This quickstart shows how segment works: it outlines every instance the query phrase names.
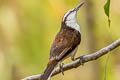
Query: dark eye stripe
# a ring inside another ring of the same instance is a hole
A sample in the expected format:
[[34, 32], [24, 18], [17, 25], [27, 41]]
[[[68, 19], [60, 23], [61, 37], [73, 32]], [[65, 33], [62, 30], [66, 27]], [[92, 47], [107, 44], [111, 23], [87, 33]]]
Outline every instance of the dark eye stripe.
[[70, 14], [74, 11], [70, 11], [69, 14], [68, 13], [64, 20], [65, 23], [66, 21], [66, 20], [69, 15]]

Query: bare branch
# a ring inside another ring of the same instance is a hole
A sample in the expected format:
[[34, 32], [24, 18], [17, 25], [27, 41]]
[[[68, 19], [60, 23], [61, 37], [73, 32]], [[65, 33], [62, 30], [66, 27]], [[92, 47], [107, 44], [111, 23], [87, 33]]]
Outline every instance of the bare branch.
[[[83, 56], [83, 63], [87, 63], [86, 62], [95, 60], [106, 54], [116, 48], [120, 46], [120, 39], [117, 40], [111, 44], [106, 47], [105, 47], [98, 51], [90, 54], [88, 55]], [[80, 65], [80, 60], [79, 59], [73, 62], [71, 62], [67, 64], [66, 63], [63, 67], [64, 72], [65, 71], [75, 68], [79, 67], [81, 64]], [[21, 80], [39, 80], [40, 78], [40, 73], [39, 75], [35, 75], [27, 77]], [[61, 72], [60, 68], [56, 68], [53, 73], [52, 76], [59, 74]]]

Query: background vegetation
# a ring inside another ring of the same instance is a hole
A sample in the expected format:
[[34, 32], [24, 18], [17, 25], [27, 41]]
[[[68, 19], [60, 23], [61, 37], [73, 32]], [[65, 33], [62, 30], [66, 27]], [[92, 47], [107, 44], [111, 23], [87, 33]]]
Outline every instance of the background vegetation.
[[[63, 16], [65, 12], [79, 4], [81, 0], [0, 0], [0, 80], [18, 80], [27, 76], [38, 74], [40, 74], [45, 69], [49, 56], [49, 52], [52, 42], [53, 41], [56, 34], [59, 30], [60, 28], [62, 16]], [[109, 29], [108, 25], [108, 21], [106, 15], [105, 17], [104, 8], [105, 0], [88, 0], [85, 4], [79, 11], [77, 16], [78, 22], [81, 26], [82, 38], [81, 44], [77, 53], [77, 56], [84, 54], [88, 54], [92, 52], [96, 51], [111, 43], [115, 40], [119, 38], [120, 38], [120, 21], [119, 23], [120, 17], [120, 1], [118, 0], [111, 0], [110, 16], [111, 20], [111, 26]], [[54, 80], [103, 80], [104, 78], [104, 66], [106, 62], [106, 55], [98, 60], [93, 62], [90, 62], [86, 64], [82, 67], [65, 72], [65, 75], [60, 74], [52, 78]], [[117, 50], [112, 51], [107, 66], [107, 80], [120, 80], [120, 57], [119, 59], [120, 53], [120, 48], [115, 49]], [[70, 62], [72, 60], [68, 59], [64, 63]]]

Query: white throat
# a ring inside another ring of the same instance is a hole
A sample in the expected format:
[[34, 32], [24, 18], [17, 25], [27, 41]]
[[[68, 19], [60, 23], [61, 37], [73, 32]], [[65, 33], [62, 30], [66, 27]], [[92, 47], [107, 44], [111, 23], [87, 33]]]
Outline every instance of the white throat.
[[[69, 14], [69, 12], [66, 13], [65, 16], [63, 17], [63, 22], [66, 16], [66, 14], [68, 15], [66, 19], [65, 24], [69, 27], [70, 27], [80, 32], [80, 26], [78, 24], [76, 19], [76, 11]], [[69, 14], [69, 15], [68, 14]]]
[[67, 26], [72, 28], [80, 32], [80, 27], [77, 23], [76, 21], [72, 20], [70, 21], [66, 21], [66, 24]]

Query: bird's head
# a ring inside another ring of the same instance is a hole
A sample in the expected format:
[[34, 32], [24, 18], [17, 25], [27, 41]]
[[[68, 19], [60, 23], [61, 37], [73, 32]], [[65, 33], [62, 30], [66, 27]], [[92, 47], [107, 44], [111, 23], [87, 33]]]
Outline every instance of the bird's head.
[[76, 16], [77, 12], [79, 9], [84, 3], [85, 2], [81, 2], [79, 5], [65, 13], [62, 19], [62, 23], [63, 23], [68, 26], [70, 26], [71, 24], [71, 26], [75, 24], [73, 23], [77, 23]]

